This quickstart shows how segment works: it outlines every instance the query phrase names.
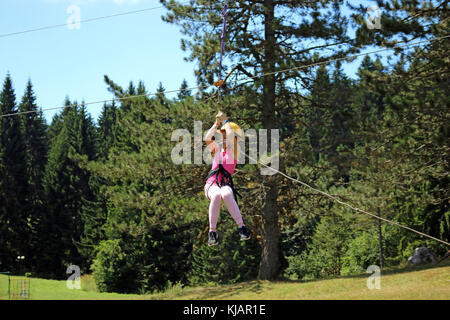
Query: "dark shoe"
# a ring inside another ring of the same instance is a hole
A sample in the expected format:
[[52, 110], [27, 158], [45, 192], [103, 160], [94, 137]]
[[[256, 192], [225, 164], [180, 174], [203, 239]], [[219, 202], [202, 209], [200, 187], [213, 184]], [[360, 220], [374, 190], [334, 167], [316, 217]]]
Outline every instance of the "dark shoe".
[[209, 233], [208, 245], [210, 246], [214, 246], [218, 244], [217, 237], [217, 233], [215, 231], [212, 231], [210, 232]]
[[249, 229], [245, 226], [243, 226], [239, 228], [240, 240], [242, 241], [249, 240], [251, 237], [251, 233]]

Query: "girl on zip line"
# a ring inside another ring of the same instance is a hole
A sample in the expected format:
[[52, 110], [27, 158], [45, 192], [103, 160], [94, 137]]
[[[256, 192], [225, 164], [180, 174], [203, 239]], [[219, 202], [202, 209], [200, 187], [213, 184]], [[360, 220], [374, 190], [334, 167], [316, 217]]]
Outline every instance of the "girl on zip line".
[[[229, 121], [227, 117], [223, 112], [219, 111], [214, 124], [205, 135], [205, 141], [213, 156], [213, 161], [211, 170], [208, 175], [204, 189], [206, 197], [210, 200], [209, 213], [209, 229], [208, 246], [218, 245], [216, 227], [220, 211], [220, 207], [222, 199], [238, 227], [241, 240], [249, 240], [251, 236], [250, 231], [245, 225], [237, 203], [237, 196], [240, 196], [234, 186], [232, 178], [237, 162], [239, 152], [237, 143], [242, 137], [242, 129], [235, 123]], [[221, 141], [214, 141], [214, 134], [217, 132], [221, 134]], [[222, 124], [220, 130], [217, 128]]]

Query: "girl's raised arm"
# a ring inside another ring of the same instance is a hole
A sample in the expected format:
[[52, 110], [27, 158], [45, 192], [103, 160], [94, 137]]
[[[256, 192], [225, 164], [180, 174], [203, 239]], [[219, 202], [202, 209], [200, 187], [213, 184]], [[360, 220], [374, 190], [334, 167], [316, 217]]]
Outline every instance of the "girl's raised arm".
[[206, 144], [212, 152], [216, 152], [219, 150], [219, 146], [212, 138], [214, 135], [220, 123], [216, 116], [216, 120], [212, 127], [210, 128], [206, 134], [204, 139], [205, 139]]

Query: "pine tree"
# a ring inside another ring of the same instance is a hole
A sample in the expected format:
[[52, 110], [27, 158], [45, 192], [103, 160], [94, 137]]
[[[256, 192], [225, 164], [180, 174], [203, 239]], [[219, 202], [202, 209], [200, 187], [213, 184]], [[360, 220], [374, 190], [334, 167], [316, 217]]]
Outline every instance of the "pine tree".
[[140, 96], [148, 94], [147, 93], [147, 91], [145, 85], [143, 81], [139, 81], [138, 85], [137, 94], [138, 95]]
[[51, 122], [49, 126], [47, 134], [50, 142], [50, 145], [53, 145], [54, 139], [58, 136], [62, 129], [63, 125], [63, 117], [69, 113], [72, 106], [69, 97], [66, 96], [65, 100], [64, 101], [64, 107], [61, 113], [56, 113], [53, 117]]
[[131, 96], [136, 95], [136, 89], [132, 81], [130, 81], [127, 92], [129, 96], [130, 95]]
[[86, 262], [80, 254], [78, 247], [84, 228], [82, 216], [84, 201], [94, 201], [94, 196], [89, 183], [90, 177], [88, 172], [77, 163], [81, 155], [89, 159], [95, 159], [95, 129], [90, 115], [86, 114], [84, 107], [74, 103], [68, 106], [63, 110], [62, 127], [53, 140], [45, 173], [44, 183], [48, 204], [48, 212], [45, 220], [47, 224], [48, 235], [46, 239], [46, 247], [44, 263], [51, 266], [47, 273], [59, 278], [63, 276], [68, 265], [75, 264], [86, 268]]
[[48, 153], [49, 143], [47, 135], [47, 125], [41, 110], [39, 110], [36, 104], [36, 99], [30, 79], [27, 84], [26, 90], [18, 110], [25, 113], [20, 116], [21, 123], [23, 128], [26, 151], [27, 175], [28, 179], [27, 183], [28, 187], [27, 196], [27, 200], [25, 204], [30, 227], [31, 239], [29, 243], [32, 254], [28, 259], [33, 266], [38, 264], [37, 262], [40, 258], [40, 253], [42, 249], [42, 245], [40, 238], [45, 231], [41, 230], [42, 218], [42, 212], [46, 211], [45, 202], [45, 195], [42, 188], [43, 177], [46, 163], [48, 158]]
[[310, 106], [305, 108], [306, 109], [304, 123], [306, 123], [308, 127], [308, 132], [309, 142], [313, 152], [315, 161], [318, 162], [321, 154], [325, 155], [325, 144], [329, 135], [327, 131], [329, 129], [331, 121], [331, 110], [330, 101], [332, 84], [327, 70], [325, 66], [320, 66], [316, 73], [315, 78], [312, 85], [310, 101]]
[[91, 115], [86, 112], [86, 107], [83, 102], [81, 105], [79, 117], [80, 119], [80, 149], [76, 151], [80, 154], [87, 155], [89, 160], [94, 160], [97, 156], [97, 152], [96, 148], [97, 144], [97, 134], [93, 119]]
[[[124, 129], [129, 123], [126, 122], [129, 118], [128, 114], [132, 113], [131, 108], [133, 101], [138, 98], [134, 98], [126, 99], [130, 96], [129, 92], [133, 92], [134, 86], [131, 81], [128, 92], [118, 85], [112, 81], [109, 77], [105, 75], [104, 78], [105, 83], [108, 85], [108, 91], [114, 94], [115, 98], [120, 99], [120, 104], [116, 112], [116, 127], [114, 147], [116, 147], [121, 150], [128, 150], [128, 152], [133, 152], [137, 150], [137, 146], [135, 142], [130, 139], [130, 135], [126, 133]], [[142, 115], [134, 113], [135, 117], [139, 118], [139, 122], [142, 121]]]
[[29, 171], [28, 175], [29, 179], [29, 184], [32, 185], [35, 191], [39, 188], [42, 180], [42, 176], [47, 158], [48, 149], [47, 130], [47, 125], [41, 110], [38, 110], [36, 103], [36, 99], [31, 82], [29, 79], [25, 93], [19, 106], [19, 111], [27, 113], [21, 117], [24, 133], [25, 140], [27, 147], [27, 163]]
[[164, 106], [167, 106], [167, 99], [164, 93], [167, 90], [163, 87], [162, 82], [159, 82], [158, 87], [156, 91], [156, 99], [158, 102], [159, 103]]
[[372, 61], [369, 56], [365, 56], [357, 72], [358, 80], [357, 89], [353, 94], [355, 114], [356, 119], [355, 123], [358, 124], [358, 129], [359, 133], [364, 135], [364, 141], [373, 137], [372, 133], [375, 131], [384, 111], [384, 107], [383, 98], [385, 94], [383, 90], [382, 82], [378, 79], [384, 74], [384, 67], [379, 59]]
[[116, 106], [114, 100], [111, 105], [104, 104], [103, 108], [98, 120], [98, 130], [97, 128], [98, 136], [98, 148], [97, 146], [98, 153], [98, 157], [101, 158], [106, 159], [111, 148], [115, 144], [116, 140], [117, 128], [117, 121], [116, 117], [118, 108]]
[[1, 172], [0, 209], [0, 229], [1, 227], [0, 263], [2, 268], [14, 270], [17, 272], [17, 265], [15, 259], [18, 255], [25, 256], [24, 264], [29, 265], [29, 259], [32, 255], [32, 251], [29, 246], [29, 242], [31, 237], [31, 229], [27, 209], [28, 180], [27, 173], [26, 145], [19, 115], [15, 115], [17, 112], [16, 99], [11, 78], [9, 74], [7, 74], [0, 97], [0, 114], [5, 115], [11, 115], [0, 118], [0, 152], [1, 156], [0, 163]]
[[76, 244], [78, 251], [83, 257], [83, 263], [81, 267], [85, 270], [88, 270], [92, 264], [96, 254], [95, 248], [99, 245], [101, 241], [106, 239], [104, 227], [107, 219], [107, 200], [105, 196], [101, 191], [102, 186], [107, 183], [98, 176], [99, 175], [90, 174], [88, 182], [90, 193], [83, 195], [81, 202], [80, 218], [82, 225], [82, 230], [79, 241]]
[[181, 85], [180, 90], [177, 95], [179, 101], [186, 99], [186, 98], [191, 96], [192, 92], [191, 90], [188, 90], [189, 87], [186, 79], [184, 79]]

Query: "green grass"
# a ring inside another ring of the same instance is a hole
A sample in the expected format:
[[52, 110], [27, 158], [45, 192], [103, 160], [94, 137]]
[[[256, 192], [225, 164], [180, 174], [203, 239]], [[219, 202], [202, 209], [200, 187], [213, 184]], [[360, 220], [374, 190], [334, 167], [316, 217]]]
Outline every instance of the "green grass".
[[[382, 271], [381, 278], [381, 289], [368, 290], [366, 283], [369, 274], [365, 274], [331, 279], [304, 282], [300, 281], [252, 281], [231, 285], [196, 287], [182, 287], [178, 285], [171, 286], [163, 292], [143, 295], [133, 294], [101, 293], [96, 291], [95, 285], [91, 275], [84, 275], [81, 280], [82, 289], [67, 289], [66, 281], [48, 280], [31, 278], [31, 299], [46, 300], [112, 300], [149, 299], [180, 300], [211, 299], [217, 300], [228, 299], [244, 300], [248, 299], [257, 300], [270, 299], [283, 300], [324, 299], [365, 300], [369, 299], [394, 300], [398, 299], [413, 300], [425, 300], [429, 299], [450, 300], [450, 260], [439, 265], [415, 268], [411, 267], [397, 268]], [[0, 274], [0, 299], [6, 298], [1, 294], [6, 290], [2, 287], [7, 281], [7, 276]]]

